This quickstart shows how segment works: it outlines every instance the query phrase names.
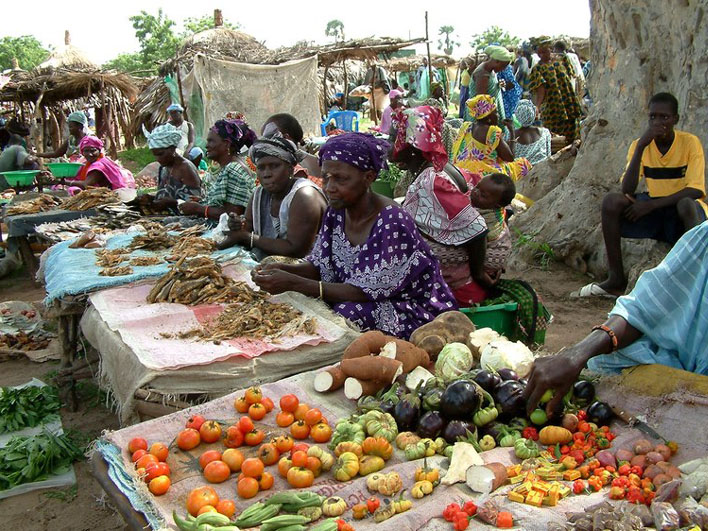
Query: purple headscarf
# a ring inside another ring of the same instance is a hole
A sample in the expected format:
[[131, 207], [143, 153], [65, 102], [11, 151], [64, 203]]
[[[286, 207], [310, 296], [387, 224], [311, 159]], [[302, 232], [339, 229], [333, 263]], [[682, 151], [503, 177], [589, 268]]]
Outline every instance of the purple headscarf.
[[85, 135], [81, 140], [79, 144], [79, 150], [83, 151], [84, 148], [88, 147], [92, 147], [102, 151], [104, 144], [98, 137], [90, 135]]
[[225, 119], [216, 121], [211, 130], [225, 140], [229, 140], [233, 149], [237, 154], [245, 146], [250, 147], [258, 137], [250, 128], [245, 121], [238, 119]]
[[319, 151], [320, 166], [325, 160], [333, 160], [346, 163], [363, 171], [373, 170], [377, 173], [386, 166], [386, 159], [390, 146], [388, 142], [365, 133], [351, 132], [329, 138]]

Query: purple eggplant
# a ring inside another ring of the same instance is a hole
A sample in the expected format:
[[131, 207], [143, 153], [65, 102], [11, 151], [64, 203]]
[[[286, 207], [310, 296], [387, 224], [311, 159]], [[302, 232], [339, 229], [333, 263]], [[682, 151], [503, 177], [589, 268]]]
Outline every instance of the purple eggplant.
[[495, 402], [501, 414], [508, 418], [512, 416], [522, 415], [525, 409], [526, 403], [524, 396], [524, 386], [515, 380], [509, 380], [504, 382], [495, 390], [494, 395]]
[[411, 431], [415, 429], [420, 415], [420, 400], [413, 391], [403, 396], [396, 405], [392, 414], [400, 431]]
[[480, 370], [474, 378], [474, 381], [483, 389], [489, 393], [492, 393], [496, 387], [502, 383], [502, 380], [498, 373], [493, 372], [488, 370]]
[[503, 381], [518, 380], [519, 378], [518, 374], [514, 371], [508, 368], [501, 368], [496, 372]]
[[453, 444], [458, 441], [458, 437], [466, 438], [468, 435], [468, 431], [472, 434], [476, 434], [476, 426], [471, 422], [459, 420], [451, 420], [444, 428], [442, 432], [442, 436], [449, 444]]
[[482, 403], [483, 396], [480, 388], [475, 382], [468, 380], [457, 380], [447, 386], [440, 399], [440, 410], [444, 417], [449, 420], [460, 419], [472, 419], [473, 415], [478, 411]]
[[419, 420], [416, 432], [420, 437], [433, 439], [438, 436], [445, 426], [445, 421], [441, 414], [437, 411], [427, 411]]
[[500, 427], [505, 425], [496, 421], [479, 428], [479, 433], [481, 437], [485, 435], [489, 435], [496, 440], [500, 437], [501, 433]]

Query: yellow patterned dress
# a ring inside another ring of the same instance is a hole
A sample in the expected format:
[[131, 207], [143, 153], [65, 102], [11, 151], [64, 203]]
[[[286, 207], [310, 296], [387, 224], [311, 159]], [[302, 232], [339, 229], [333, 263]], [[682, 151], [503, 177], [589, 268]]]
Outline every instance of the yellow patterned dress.
[[579, 121], [581, 114], [581, 108], [572, 84], [574, 70], [567, 56], [556, 57], [547, 63], [538, 63], [530, 72], [529, 91], [537, 91], [541, 86], [545, 87], [545, 97], [540, 109], [543, 125], [555, 134], [565, 136], [567, 144], [579, 137]]

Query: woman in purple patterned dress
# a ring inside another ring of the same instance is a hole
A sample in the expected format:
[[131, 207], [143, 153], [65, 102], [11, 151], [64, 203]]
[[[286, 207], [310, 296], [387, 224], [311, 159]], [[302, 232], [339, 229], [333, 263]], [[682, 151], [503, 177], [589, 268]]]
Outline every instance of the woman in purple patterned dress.
[[371, 191], [370, 186], [384, 165], [389, 143], [364, 133], [349, 133], [330, 138], [320, 151], [325, 190], [329, 203], [315, 246], [305, 263], [296, 265], [270, 264], [256, 268], [252, 278], [261, 288], [271, 293], [280, 293], [289, 290], [324, 299], [337, 312], [355, 323], [364, 330], [376, 330], [407, 339], [413, 331], [444, 311], [458, 309], [454, 297], [442, 277], [437, 260], [417, 230], [414, 220], [393, 201]]

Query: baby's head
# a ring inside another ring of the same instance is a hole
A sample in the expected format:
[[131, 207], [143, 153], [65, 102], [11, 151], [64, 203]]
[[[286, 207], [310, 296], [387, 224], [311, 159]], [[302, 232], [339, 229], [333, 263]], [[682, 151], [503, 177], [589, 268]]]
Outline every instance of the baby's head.
[[507, 175], [500, 173], [496, 173], [484, 177], [470, 193], [470, 199], [472, 206], [478, 209], [496, 209], [503, 208], [510, 204], [516, 193], [514, 181]]

